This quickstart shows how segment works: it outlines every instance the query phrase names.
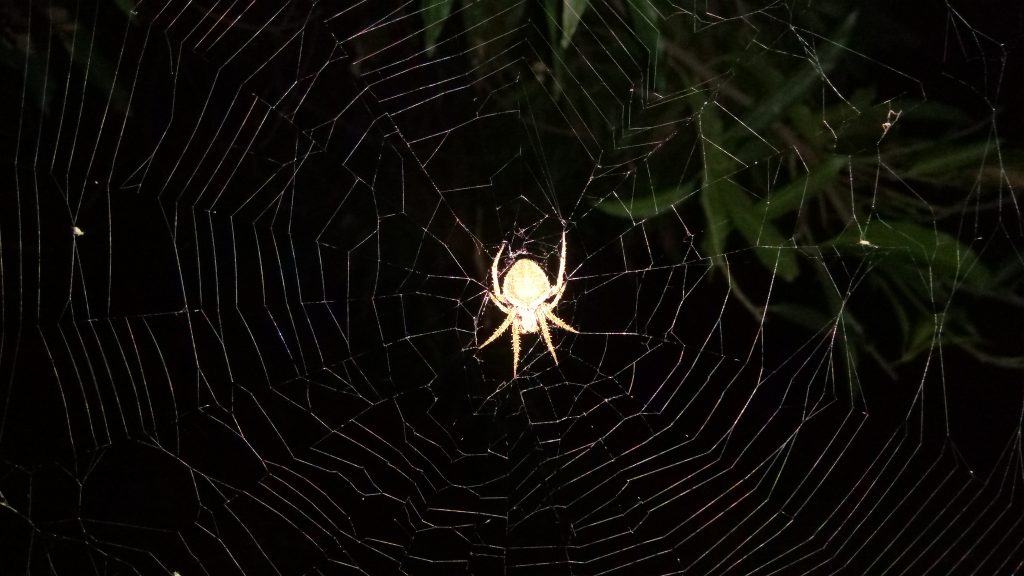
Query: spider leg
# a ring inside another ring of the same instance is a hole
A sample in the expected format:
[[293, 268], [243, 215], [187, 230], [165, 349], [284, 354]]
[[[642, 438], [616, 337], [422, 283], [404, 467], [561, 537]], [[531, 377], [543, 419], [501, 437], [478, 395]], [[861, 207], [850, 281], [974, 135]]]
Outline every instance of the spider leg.
[[545, 311], [544, 316], [558, 326], [563, 329], [573, 333], [579, 333], [578, 331], [559, 318], [549, 309]]
[[546, 344], [548, 349], [552, 356], [556, 365], [558, 365], [558, 361], [554, 346], [553, 346], [550, 335], [547, 323], [544, 318], [540, 318], [539, 323], [541, 331], [542, 336]]
[[507, 314], [511, 314], [510, 308], [503, 303], [498, 299], [498, 295], [492, 293], [490, 296], [491, 301], [502, 311]]
[[562, 295], [567, 285], [566, 283], [563, 283], [554, 294], [553, 299], [547, 304], [553, 308], [559, 302]]
[[[513, 377], [516, 377], [518, 364], [520, 353], [520, 331], [518, 323], [513, 323], [512, 330], [512, 343], [514, 359], [513, 370]], [[510, 318], [516, 318], [513, 314]]]
[[561, 297], [566, 285], [565, 278], [566, 252], [566, 242], [565, 233], [563, 230], [559, 269], [555, 285], [551, 287], [550, 294], [554, 296], [554, 300], [549, 304], [553, 305], [557, 303]]
[[[507, 329], [512, 325], [515, 318], [515, 314], [509, 314], [505, 320], [485, 342], [478, 347], [482, 349], [496, 339]], [[515, 343], [515, 333], [513, 330], [514, 338]]]
[[496, 300], [505, 300], [501, 290], [501, 286], [499, 282], [498, 267], [500, 256], [504, 248], [504, 243], [502, 243], [492, 265], [492, 269], [493, 291], [497, 297]]
[[559, 270], [558, 278], [557, 283], [560, 286], [564, 284], [565, 274], [565, 268], [567, 251], [566, 244], [566, 234], [563, 229], [562, 239], [562, 243]]
[[498, 252], [492, 265], [491, 270], [493, 282], [493, 290], [490, 295], [491, 301], [501, 310], [507, 314], [511, 314], [511, 309], [507, 306], [507, 302], [501, 290], [501, 285], [499, 281], [498, 270], [499, 259], [504, 247], [504, 242]]

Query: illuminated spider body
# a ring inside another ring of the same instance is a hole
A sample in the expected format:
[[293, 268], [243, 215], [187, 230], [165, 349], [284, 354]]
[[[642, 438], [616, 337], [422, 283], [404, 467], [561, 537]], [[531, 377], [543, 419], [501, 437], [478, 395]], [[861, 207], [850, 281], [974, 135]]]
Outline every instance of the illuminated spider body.
[[549, 332], [548, 321], [572, 333], [579, 333], [554, 314], [553, 310], [559, 301], [565, 288], [566, 243], [564, 232], [558, 274], [555, 285], [551, 285], [545, 272], [535, 261], [525, 258], [516, 260], [505, 275], [503, 282], [499, 282], [498, 266], [504, 246], [498, 252], [491, 269], [493, 288], [491, 299], [500, 310], [507, 314], [506, 319], [479, 348], [486, 346], [495, 340], [507, 329], [511, 330], [513, 354], [513, 375], [516, 375], [520, 352], [520, 335], [540, 332], [556, 364], [558, 360]]

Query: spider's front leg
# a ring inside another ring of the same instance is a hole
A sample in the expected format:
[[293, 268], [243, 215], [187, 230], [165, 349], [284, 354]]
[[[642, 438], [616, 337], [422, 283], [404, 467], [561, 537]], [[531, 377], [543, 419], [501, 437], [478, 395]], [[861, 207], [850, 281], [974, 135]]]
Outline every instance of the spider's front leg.
[[554, 299], [551, 303], [552, 305], [557, 304], [566, 286], [565, 275], [566, 259], [567, 255], [566, 246], [566, 235], [563, 230], [561, 246], [560, 259], [558, 273], [555, 284], [550, 289], [549, 298], [554, 294]]
[[491, 301], [503, 312], [507, 314], [512, 314], [511, 308], [503, 303], [499, 299], [497, 294], [491, 293], [489, 296]]
[[500, 256], [504, 247], [503, 243], [493, 262], [491, 270], [493, 285], [490, 295], [490, 300], [501, 310], [507, 314], [511, 314], [511, 310], [504, 302], [505, 298], [502, 292], [498, 274], [498, 265], [500, 260]]
[[504, 300], [499, 280], [498, 269], [501, 254], [504, 248], [504, 241], [492, 264], [491, 273], [492, 273], [493, 291], [496, 296], [495, 301]]

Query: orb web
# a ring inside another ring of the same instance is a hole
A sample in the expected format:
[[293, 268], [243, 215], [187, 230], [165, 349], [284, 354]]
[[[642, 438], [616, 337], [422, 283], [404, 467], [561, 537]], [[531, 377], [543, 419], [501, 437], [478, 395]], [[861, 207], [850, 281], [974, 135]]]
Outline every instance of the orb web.
[[[876, 51], [900, 15], [771, 3], [756, 7], [651, 1], [477, 2], [97, 3], [32, 0], [11, 7], [3, 32], [8, 169], [0, 221], [3, 333], [0, 337], [0, 516], [17, 551], [2, 560], [4, 571], [91, 574], [662, 574], [1003, 573], [1022, 563], [1020, 392], [1006, 377], [1019, 371], [1020, 322], [1001, 344], [991, 327], [1020, 317], [1019, 138], [1003, 114], [1019, 54], [950, 5], [915, 9], [947, 22], [948, 40], [922, 49], [939, 71], [915, 65], [908, 50]], [[557, 366], [538, 335], [525, 335], [516, 379], [508, 336], [478, 349], [504, 317], [489, 303], [491, 263], [503, 245], [501, 271], [521, 257], [536, 260], [554, 281], [563, 230], [567, 239], [567, 288], [555, 312], [581, 333], [552, 328]]]

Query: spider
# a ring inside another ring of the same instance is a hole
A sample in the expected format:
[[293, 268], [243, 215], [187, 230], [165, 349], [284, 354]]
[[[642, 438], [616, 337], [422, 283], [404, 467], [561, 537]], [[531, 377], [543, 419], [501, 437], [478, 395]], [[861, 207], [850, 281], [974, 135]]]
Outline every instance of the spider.
[[538, 263], [527, 258], [521, 258], [515, 261], [505, 275], [503, 283], [499, 283], [498, 266], [504, 245], [500, 249], [492, 265], [493, 293], [489, 296], [496, 306], [507, 315], [505, 320], [479, 348], [483, 348], [495, 340], [507, 329], [511, 328], [513, 355], [513, 378], [516, 374], [520, 353], [520, 335], [534, 333], [539, 330], [556, 364], [558, 359], [549, 334], [548, 321], [572, 333], [579, 333], [552, 312], [565, 290], [566, 241], [563, 231], [560, 262], [556, 283], [551, 286], [545, 272]]

